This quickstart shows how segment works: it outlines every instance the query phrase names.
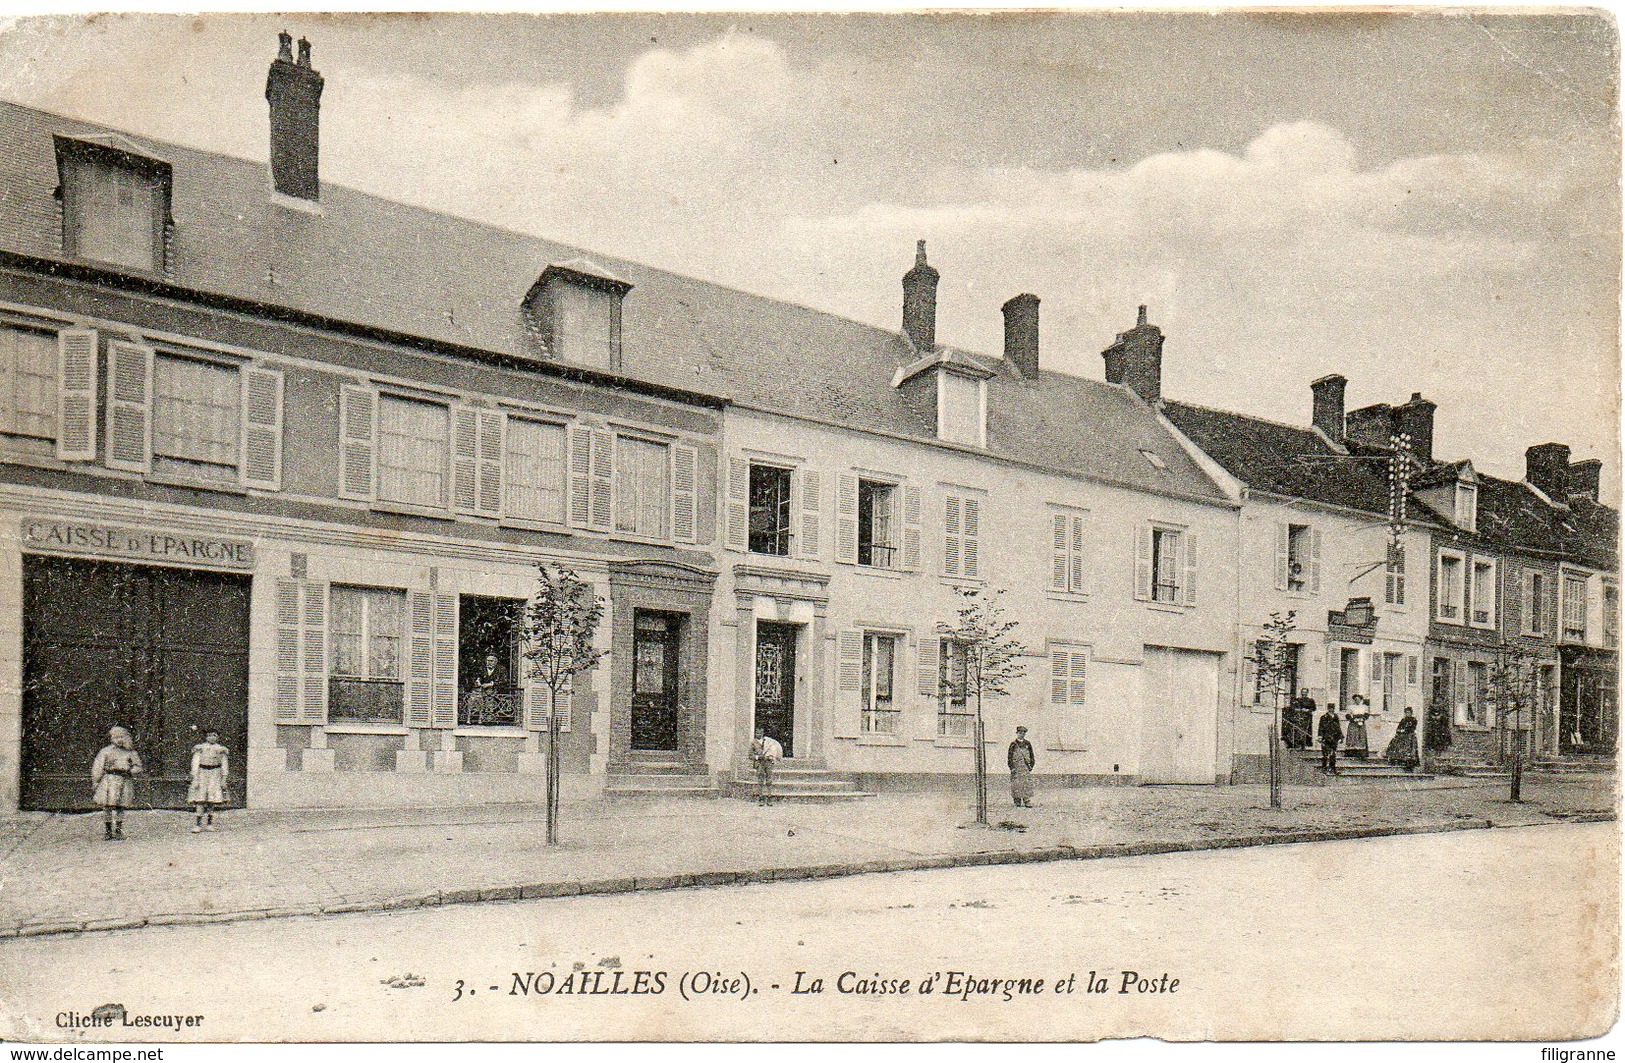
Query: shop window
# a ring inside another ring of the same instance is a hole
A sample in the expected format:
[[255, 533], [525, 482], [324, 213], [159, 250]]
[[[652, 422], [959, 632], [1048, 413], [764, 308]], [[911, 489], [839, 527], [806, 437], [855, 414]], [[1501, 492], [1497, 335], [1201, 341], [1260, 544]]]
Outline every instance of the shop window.
[[57, 434], [57, 373], [58, 349], [55, 335], [6, 325], [0, 328], [0, 433], [55, 441]]
[[160, 353], [153, 358], [153, 402], [152, 425], [153, 471], [206, 479], [236, 481], [237, 473], [241, 404], [241, 383], [236, 366]]
[[329, 686], [329, 720], [336, 723], [400, 724], [402, 720], [404, 675], [401, 655], [406, 595], [404, 591], [335, 585], [331, 590], [331, 676]]
[[379, 501], [431, 508], [444, 508], [448, 505], [449, 409], [441, 404], [385, 395], [378, 400], [377, 495]]
[[510, 416], [507, 427], [506, 460], [507, 496], [505, 500], [505, 515], [514, 518], [552, 523], [563, 523], [565, 519], [565, 429], [560, 425], [540, 422]]
[[895, 532], [897, 522], [895, 514], [897, 485], [861, 479], [858, 482], [858, 497], [857, 530], [858, 564], [877, 568], [888, 569], [897, 567]]
[[948, 737], [963, 737], [972, 735], [974, 714], [968, 707], [968, 648], [966, 644], [952, 640], [943, 640], [939, 660], [938, 735]]
[[776, 556], [788, 556], [791, 548], [792, 522], [792, 471], [781, 467], [752, 463], [749, 468], [749, 509], [748, 548], [750, 552]]
[[521, 653], [521, 634], [525, 602], [519, 600], [472, 596], [462, 596], [459, 610], [459, 669], [460, 683], [457, 724], [462, 727], [517, 726], [522, 722], [523, 680], [526, 662]]
[[671, 496], [669, 447], [665, 444], [620, 435], [614, 444], [614, 465], [615, 531], [651, 538], [664, 538], [668, 536]]
[[862, 683], [862, 731], [867, 734], [897, 735], [901, 733], [901, 712], [895, 697], [895, 676], [898, 639], [894, 636], [869, 633], [864, 636]]

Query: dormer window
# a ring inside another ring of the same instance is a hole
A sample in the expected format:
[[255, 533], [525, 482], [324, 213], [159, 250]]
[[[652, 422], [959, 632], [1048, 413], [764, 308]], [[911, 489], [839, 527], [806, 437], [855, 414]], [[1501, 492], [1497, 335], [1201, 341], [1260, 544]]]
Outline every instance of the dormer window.
[[548, 266], [526, 297], [525, 314], [548, 358], [602, 370], [618, 370], [622, 362], [622, 301], [632, 285], [585, 259]]
[[1463, 530], [1476, 533], [1477, 502], [1476, 484], [1463, 480], [1457, 483], [1455, 500], [1456, 522]]
[[63, 223], [63, 249], [67, 256], [149, 273], [163, 273], [165, 266], [164, 246], [170, 206], [170, 168], [167, 163], [135, 153], [133, 144], [110, 138], [107, 143], [58, 137], [57, 148]]
[[985, 447], [985, 414], [986, 386], [984, 380], [941, 369], [938, 375], [938, 437], [945, 441]]

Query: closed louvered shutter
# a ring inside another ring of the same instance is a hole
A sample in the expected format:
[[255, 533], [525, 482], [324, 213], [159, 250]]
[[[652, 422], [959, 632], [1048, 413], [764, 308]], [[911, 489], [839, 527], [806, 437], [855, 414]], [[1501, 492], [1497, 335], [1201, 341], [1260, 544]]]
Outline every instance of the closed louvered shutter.
[[58, 333], [58, 389], [57, 402], [58, 430], [55, 455], [62, 461], [93, 461], [96, 456], [96, 419], [98, 364], [98, 333], [94, 330], [67, 329]]
[[1136, 538], [1134, 560], [1134, 577], [1135, 599], [1148, 602], [1152, 597], [1153, 566], [1152, 549], [1152, 529], [1146, 525], [1140, 525], [1136, 530]]
[[458, 599], [455, 595], [434, 594], [433, 599], [434, 618], [433, 705], [433, 727], [450, 728], [456, 726], [457, 710], [456, 682]]
[[858, 481], [856, 476], [848, 474], [839, 474], [837, 486], [837, 537], [836, 562], [854, 565], [857, 561]]
[[749, 462], [738, 458], [729, 458], [725, 508], [725, 542], [728, 549], [742, 552], [747, 550], [749, 517]]
[[1319, 594], [1321, 590], [1321, 568], [1322, 534], [1319, 529], [1310, 529], [1310, 548], [1309, 567], [1307, 584], [1312, 594]]
[[472, 515], [478, 512], [479, 411], [469, 406], [455, 405], [451, 407], [452, 425], [452, 495], [455, 512]]
[[1194, 533], [1188, 532], [1183, 536], [1184, 560], [1183, 604], [1187, 606], [1195, 606], [1197, 602], [1198, 538]]
[[693, 544], [697, 542], [698, 497], [698, 452], [692, 445], [674, 444], [671, 449], [672, 471], [672, 528], [673, 538], [677, 543]]
[[489, 518], [500, 518], [504, 512], [504, 464], [506, 448], [507, 414], [499, 411], [481, 409], [478, 413], [479, 427], [478, 450], [477, 514]]
[[583, 426], [571, 426], [568, 431], [568, 494], [569, 523], [573, 528], [588, 529], [592, 524], [592, 430]]
[[373, 389], [355, 385], [342, 385], [340, 395], [340, 436], [341, 454], [340, 497], [369, 502], [375, 498], [377, 476], [376, 461], [378, 395]]
[[906, 485], [901, 488], [902, 502], [903, 532], [902, 569], [909, 571], [919, 571], [922, 563], [922, 501], [921, 490], [918, 486]]
[[861, 704], [863, 631], [840, 631], [837, 640], [837, 695], [832, 718], [833, 731], [836, 737], [857, 737], [861, 726]]
[[981, 579], [980, 558], [980, 507], [978, 498], [967, 496], [962, 501], [961, 523], [962, 573], [966, 578]]
[[241, 425], [241, 481], [244, 486], [269, 490], [280, 490], [283, 447], [283, 404], [284, 378], [280, 371], [245, 365], [240, 374], [242, 397]]
[[591, 434], [591, 506], [591, 529], [608, 533], [614, 529], [614, 457], [615, 435], [608, 430], [594, 429]]
[[406, 726], [416, 728], [427, 728], [435, 725], [435, 595], [429, 592], [412, 591], [408, 593], [408, 636], [409, 642], [406, 717]]
[[275, 670], [275, 718], [280, 723], [297, 723], [301, 720], [302, 664], [302, 648], [303, 626], [301, 620], [302, 585], [296, 580], [276, 580], [274, 602], [276, 641]]
[[917, 669], [918, 689], [922, 695], [935, 701], [940, 697], [941, 666], [939, 656], [943, 642], [935, 637], [923, 637], [918, 640], [918, 660]]
[[1275, 590], [1287, 591], [1290, 578], [1290, 525], [1284, 522], [1277, 523], [1276, 534], [1275, 575]]
[[1068, 516], [1063, 513], [1053, 513], [1052, 518], [1052, 551], [1051, 590], [1059, 592], [1067, 592], [1070, 567], [1068, 552], [1069, 531]]
[[962, 569], [962, 512], [961, 500], [957, 495], [949, 494], [944, 499], [944, 533], [943, 574], [947, 576], [960, 576]]
[[302, 635], [303, 681], [301, 695], [301, 721], [308, 724], [323, 725], [327, 722], [328, 700], [328, 641], [329, 585], [323, 582], [303, 582]]
[[796, 545], [796, 555], [807, 560], [818, 560], [822, 549], [821, 538], [822, 506], [821, 475], [817, 470], [800, 470], [797, 476], [799, 483], [799, 504], [800, 522]]
[[121, 341], [112, 341], [109, 345], [108, 429], [107, 466], [117, 469], [145, 473], [151, 469], [151, 414], [154, 352], [152, 348]]

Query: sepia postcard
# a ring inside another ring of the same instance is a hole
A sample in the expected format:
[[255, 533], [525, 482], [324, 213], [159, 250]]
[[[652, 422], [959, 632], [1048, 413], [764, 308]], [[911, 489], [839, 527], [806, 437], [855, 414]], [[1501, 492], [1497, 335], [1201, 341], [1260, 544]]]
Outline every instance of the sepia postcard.
[[1548, 8], [504, 14], [31, 14], [0, 22], [0, 1040], [43, 1048], [11, 1059], [162, 1060], [158, 1046], [255, 1042], [1515, 1042], [1544, 1063], [1607, 1059], [1620, 1002], [1619, 619], [1621, 158], [1618, 24], [1604, 9]]

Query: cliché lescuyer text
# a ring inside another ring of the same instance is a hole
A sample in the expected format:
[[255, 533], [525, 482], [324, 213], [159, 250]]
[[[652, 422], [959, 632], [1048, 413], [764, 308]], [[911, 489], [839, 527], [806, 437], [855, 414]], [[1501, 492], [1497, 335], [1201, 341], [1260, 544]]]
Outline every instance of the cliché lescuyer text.
[[511, 972], [507, 984], [475, 985], [460, 979], [452, 985], [454, 1002], [485, 993], [511, 997], [638, 997], [673, 994], [684, 1000], [715, 998], [745, 999], [765, 993], [796, 997], [819, 996], [918, 996], [960, 1001], [1003, 1001], [1067, 995], [1122, 996], [1167, 995], [1181, 991], [1181, 979], [1166, 972], [1142, 972], [1134, 970], [1067, 972], [1047, 976], [994, 974], [952, 969], [911, 973], [843, 971], [832, 973], [793, 971], [788, 977], [764, 978], [746, 971], [702, 970], [613, 970], [537, 971]]

